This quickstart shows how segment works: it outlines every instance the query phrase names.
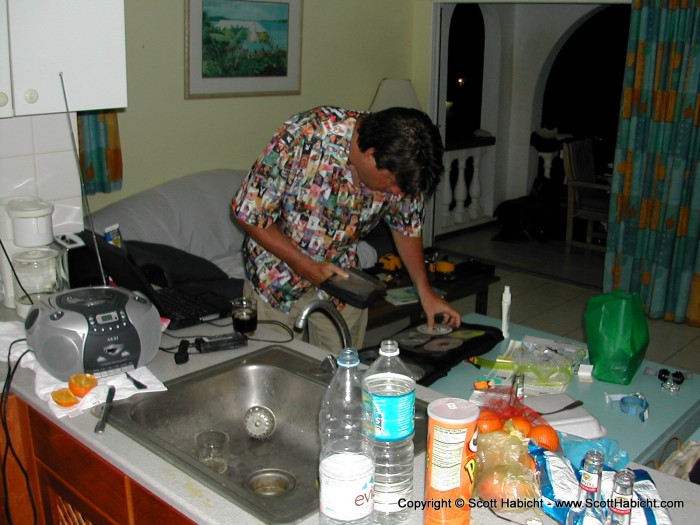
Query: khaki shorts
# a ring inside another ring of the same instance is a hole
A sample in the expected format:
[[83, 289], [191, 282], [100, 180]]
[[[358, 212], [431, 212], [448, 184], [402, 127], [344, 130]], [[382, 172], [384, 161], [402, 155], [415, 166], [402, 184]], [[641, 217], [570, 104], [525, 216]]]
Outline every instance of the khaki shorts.
[[[303, 331], [296, 330], [294, 326], [296, 320], [306, 305], [318, 298], [315, 289], [310, 290], [293, 304], [289, 314], [283, 312], [272, 307], [260, 296], [254, 291], [250, 282], [246, 280], [244, 284], [243, 293], [246, 297], [254, 297], [257, 301], [258, 321], [277, 321], [289, 327], [294, 333], [295, 339], [307, 341], [313, 345], [336, 353], [342, 349], [342, 338], [336, 325], [324, 311], [318, 310], [312, 313], [307, 320], [307, 329]], [[363, 349], [369, 310], [346, 305], [341, 314], [348, 326], [352, 338], [351, 346], [356, 349]], [[273, 324], [265, 325], [283, 336], [288, 336], [287, 332], [282, 328]]]

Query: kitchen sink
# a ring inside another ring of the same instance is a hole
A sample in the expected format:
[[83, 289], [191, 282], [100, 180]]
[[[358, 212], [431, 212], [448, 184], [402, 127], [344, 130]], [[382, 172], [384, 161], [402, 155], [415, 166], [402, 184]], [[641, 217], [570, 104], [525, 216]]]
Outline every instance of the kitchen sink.
[[[109, 423], [183, 471], [267, 523], [296, 523], [318, 510], [317, 476], [320, 447], [318, 432], [318, 414], [320, 403], [332, 373], [317, 360], [283, 346], [273, 345], [218, 365], [166, 382], [167, 391], [143, 394], [114, 403]], [[195, 460], [195, 434], [210, 429], [223, 430], [230, 435], [230, 454], [227, 470], [221, 475]], [[414, 440], [416, 453], [424, 451], [427, 432], [427, 403], [416, 399], [416, 430]]]

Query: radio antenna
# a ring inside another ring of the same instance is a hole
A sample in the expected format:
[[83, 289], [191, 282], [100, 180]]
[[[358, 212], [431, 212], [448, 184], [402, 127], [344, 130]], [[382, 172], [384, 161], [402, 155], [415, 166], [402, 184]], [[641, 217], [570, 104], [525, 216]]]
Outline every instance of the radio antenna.
[[93, 243], [102, 280], [104, 286], [107, 286], [107, 282], [96, 237], [93, 218], [89, 203], [85, 190], [85, 177], [80, 160], [78, 148], [70, 115], [63, 75], [63, 72], [59, 72], [60, 81], [62, 90], [66, 115], [68, 123], [73, 151], [80, 179], [81, 198], [86, 210]]

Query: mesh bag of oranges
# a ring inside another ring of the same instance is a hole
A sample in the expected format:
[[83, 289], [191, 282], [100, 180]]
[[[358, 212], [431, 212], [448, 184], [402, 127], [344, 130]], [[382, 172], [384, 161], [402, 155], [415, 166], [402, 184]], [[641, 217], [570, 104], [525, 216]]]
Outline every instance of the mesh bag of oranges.
[[483, 500], [488, 500], [493, 511], [506, 512], [537, 512], [537, 507], [523, 502], [539, 500], [541, 494], [536, 464], [529, 452], [530, 442], [545, 449], [557, 452], [561, 450], [559, 435], [540, 415], [513, 397], [509, 387], [498, 387], [489, 389], [477, 423], [478, 432], [477, 445], [477, 470], [475, 481], [474, 494]]
[[540, 414], [528, 407], [512, 396], [511, 387], [495, 387], [490, 389], [483, 394], [483, 404], [478, 422], [479, 435], [486, 434], [495, 430], [501, 430], [514, 435], [531, 440], [537, 445], [553, 452], [561, 452], [561, 445], [558, 432], [542, 418]]

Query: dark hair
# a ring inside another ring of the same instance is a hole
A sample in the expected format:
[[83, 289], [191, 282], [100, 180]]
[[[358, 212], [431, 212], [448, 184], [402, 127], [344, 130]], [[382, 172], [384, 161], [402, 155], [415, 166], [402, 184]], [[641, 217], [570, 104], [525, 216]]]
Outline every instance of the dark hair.
[[358, 131], [358, 147], [363, 152], [370, 148], [375, 148], [374, 157], [377, 168], [391, 171], [397, 178], [397, 183], [403, 193], [410, 195], [422, 194], [428, 196], [433, 194], [444, 171], [443, 156], [444, 149], [438, 127], [434, 125], [428, 115], [416, 109], [394, 107], [374, 113], [363, 115]]

